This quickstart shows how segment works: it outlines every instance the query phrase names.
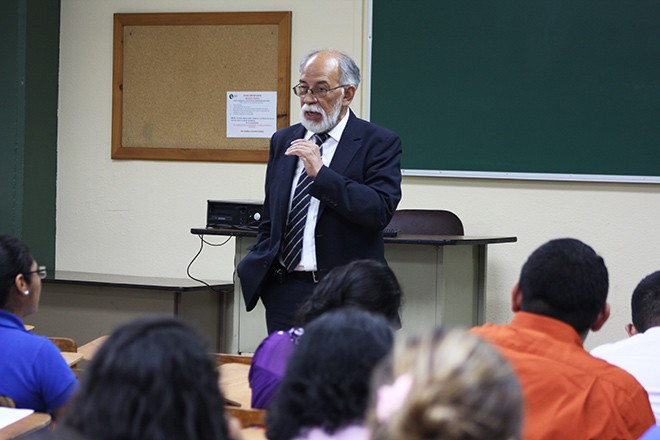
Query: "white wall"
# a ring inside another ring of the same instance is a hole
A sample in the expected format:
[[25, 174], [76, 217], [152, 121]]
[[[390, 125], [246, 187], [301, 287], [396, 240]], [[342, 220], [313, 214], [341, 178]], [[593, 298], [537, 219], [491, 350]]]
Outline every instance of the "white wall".
[[[362, 0], [215, 0], [211, 1], [139, 0], [62, 0], [56, 257], [58, 269], [154, 276], [185, 277], [185, 268], [198, 249], [199, 239], [189, 233], [190, 228], [205, 225], [206, 199], [263, 199], [264, 164], [134, 161], [114, 161], [110, 159], [112, 55], [112, 14], [116, 12], [164, 12], [282, 10], [293, 10], [292, 77], [295, 82], [298, 60], [312, 48], [334, 47], [353, 55], [364, 71], [366, 44], [365, 7]], [[622, 328], [629, 320], [629, 296], [637, 282], [645, 275], [660, 268], [660, 232], [656, 226], [660, 213], [660, 185], [511, 181], [471, 179], [405, 177], [401, 208], [440, 208], [454, 211], [463, 220], [467, 235], [518, 236], [518, 243], [494, 245], [489, 248], [487, 319], [493, 323], [510, 320], [509, 293], [529, 252], [549, 239], [569, 236], [583, 239], [604, 257], [610, 272], [612, 317], [604, 329], [587, 339], [587, 347], [626, 336]], [[193, 274], [208, 279], [231, 279], [233, 264], [233, 240], [221, 248], [206, 248], [192, 269]], [[292, 123], [299, 119], [295, 99], [291, 102]], [[352, 108], [363, 115], [360, 96]]]

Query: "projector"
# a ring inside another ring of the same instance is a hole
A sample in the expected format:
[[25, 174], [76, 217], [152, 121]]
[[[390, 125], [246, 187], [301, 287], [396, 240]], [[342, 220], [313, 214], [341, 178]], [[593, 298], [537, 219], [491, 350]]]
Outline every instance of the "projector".
[[257, 229], [262, 216], [263, 203], [252, 201], [229, 201], [207, 200], [207, 228], [218, 228]]

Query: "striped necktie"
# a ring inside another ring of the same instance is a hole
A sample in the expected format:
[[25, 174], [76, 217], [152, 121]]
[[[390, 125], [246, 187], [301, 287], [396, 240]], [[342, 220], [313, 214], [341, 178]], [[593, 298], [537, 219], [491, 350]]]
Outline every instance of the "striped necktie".
[[[289, 213], [281, 250], [282, 261], [285, 268], [290, 272], [297, 266], [301, 259], [303, 236], [310, 201], [309, 188], [313, 182], [313, 178], [307, 175], [304, 166], [295, 189]], [[314, 142], [320, 147], [329, 137], [327, 133], [322, 133], [313, 135]]]

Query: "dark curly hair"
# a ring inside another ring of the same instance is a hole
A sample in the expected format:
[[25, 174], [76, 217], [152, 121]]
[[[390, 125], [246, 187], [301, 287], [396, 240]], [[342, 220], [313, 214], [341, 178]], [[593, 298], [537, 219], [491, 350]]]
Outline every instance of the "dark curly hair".
[[101, 347], [85, 372], [80, 388], [65, 413], [61, 424], [88, 438], [98, 440], [223, 440], [229, 438], [224, 413], [224, 401], [218, 385], [218, 373], [200, 338], [189, 326], [171, 317], [148, 317], [136, 320], [116, 329]]
[[350, 307], [328, 312], [316, 319], [307, 326], [298, 347], [290, 360], [284, 377], [267, 415], [267, 438], [274, 440], [288, 440], [303, 434], [306, 429], [319, 428], [331, 434], [348, 425], [363, 422], [368, 401], [370, 375], [376, 364], [389, 353], [393, 343], [393, 333], [384, 317]]
[[303, 303], [298, 311], [296, 321], [302, 327], [326, 311], [346, 306], [352, 306], [382, 315], [397, 329], [401, 327], [398, 313], [402, 302], [402, 292], [397, 279], [392, 270], [385, 264], [372, 260], [357, 260], [345, 265], [333, 268], [319, 283], [311, 297]]
[[633, 293], [631, 300], [632, 318], [633, 324], [638, 332], [645, 332], [648, 328], [660, 325], [660, 271], [656, 271], [643, 279], [636, 287]]
[[8, 235], [0, 235], [0, 308], [4, 308], [7, 303], [11, 289], [14, 284], [17, 275], [23, 274], [27, 283], [29, 283], [31, 278], [29, 275], [34, 260], [27, 245], [18, 239]]
[[577, 239], [553, 239], [534, 251], [523, 266], [519, 280], [522, 293], [522, 310], [550, 317], [569, 324], [579, 333], [587, 331], [593, 324], [606, 302], [608, 290], [608, 272], [603, 259], [591, 247]]

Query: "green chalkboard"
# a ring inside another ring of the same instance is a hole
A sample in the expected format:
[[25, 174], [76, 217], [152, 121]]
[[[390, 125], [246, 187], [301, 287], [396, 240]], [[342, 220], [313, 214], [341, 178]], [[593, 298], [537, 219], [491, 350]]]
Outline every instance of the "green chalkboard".
[[639, 180], [659, 181], [660, 171], [660, 0], [373, 0], [373, 30], [371, 120], [398, 132], [404, 144], [403, 168], [407, 170], [484, 172], [611, 176], [642, 176]]

